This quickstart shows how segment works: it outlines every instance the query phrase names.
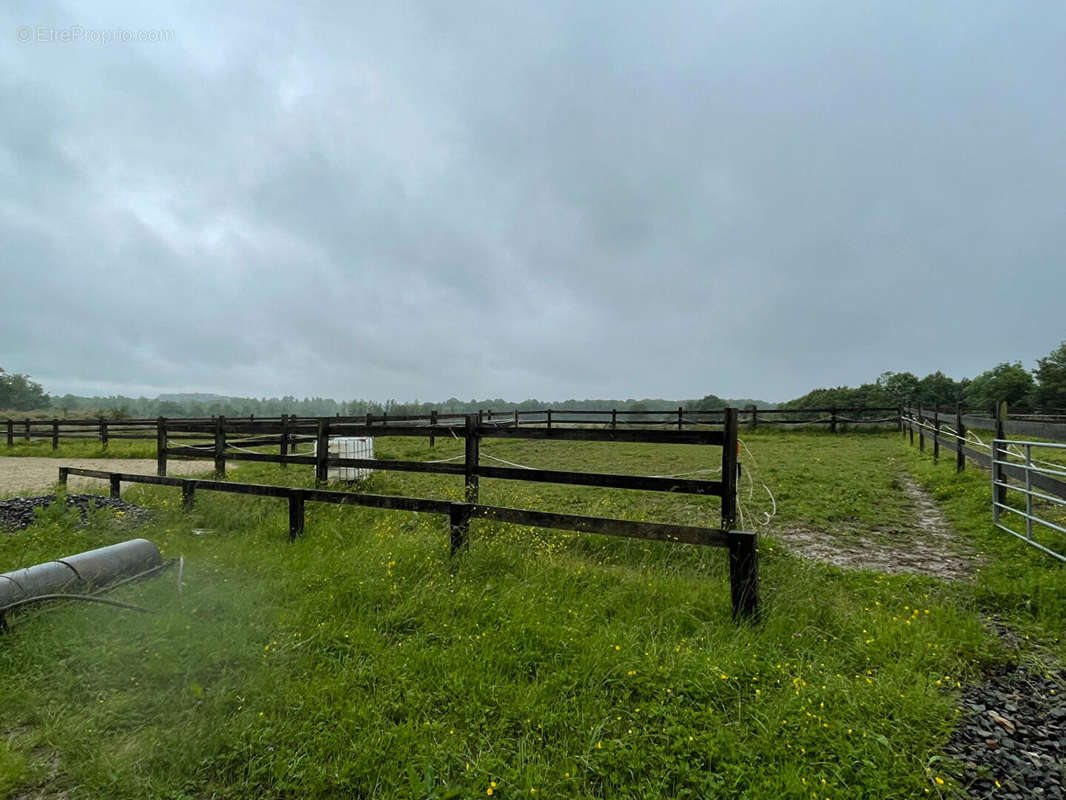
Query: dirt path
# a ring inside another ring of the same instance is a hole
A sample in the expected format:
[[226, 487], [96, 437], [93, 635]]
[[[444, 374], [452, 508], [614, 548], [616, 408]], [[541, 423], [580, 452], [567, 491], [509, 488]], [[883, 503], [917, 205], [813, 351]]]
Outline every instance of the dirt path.
[[[29, 492], [42, 492], [50, 490], [58, 478], [58, 466], [69, 466], [100, 470], [155, 475], [156, 463], [154, 459], [74, 459], [39, 457], [0, 457], [0, 497], [9, 496]], [[167, 466], [168, 474], [175, 475], [203, 474], [211, 472], [214, 467], [213, 461], [197, 461], [171, 460]], [[71, 491], [100, 490], [107, 488], [107, 481], [70, 475], [68, 484]]]
[[913, 504], [913, 517], [892, 528], [871, 531], [870, 535], [852, 535], [832, 534], [802, 529], [784, 529], [773, 531], [774, 535], [791, 550], [802, 557], [844, 567], [873, 570], [889, 573], [916, 573], [954, 580], [967, 578], [973, 574], [977, 560], [971, 548], [961, 542], [930, 496], [908, 475], [900, 475], [899, 484]]

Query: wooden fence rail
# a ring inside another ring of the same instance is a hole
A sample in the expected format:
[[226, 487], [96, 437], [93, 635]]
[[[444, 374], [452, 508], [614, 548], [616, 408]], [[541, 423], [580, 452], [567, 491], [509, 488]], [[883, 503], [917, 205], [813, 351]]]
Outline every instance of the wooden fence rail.
[[[1055, 422], [1009, 419], [1004, 406], [994, 418], [965, 413], [957, 408], [954, 414], [917, 407], [905, 409], [902, 419], [904, 435], [909, 435], [912, 445], [917, 434], [919, 451], [925, 451], [927, 438], [931, 439], [933, 459], [939, 458], [939, 448], [944, 447], [956, 453], [956, 471], [963, 472], [968, 460], [995, 471], [994, 481], [999, 485], [1010, 479], [1025, 483], [1027, 470], [1005, 462], [997, 450], [994, 440], [1018, 435], [1066, 443], [1066, 422]], [[1059, 498], [1066, 499], [1066, 482], [1046, 475], [1034, 473], [1027, 476], [1031, 485]], [[989, 443], [980, 442], [973, 434], [973, 430], [990, 431]], [[1005, 502], [1005, 490], [1001, 485], [997, 492], [997, 502]], [[946, 425], [949, 433], [943, 432]]]
[[757, 535], [751, 532], [661, 523], [583, 516], [486, 505], [475, 502], [459, 502], [385, 495], [378, 495], [209, 480], [143, 475], [68, 467], [59, 467], [60, 484], [66, 485], [69, 475], [75, 475], [109, 480], [111, 497], [119, 497], [122, 482], [181, 487], [184, 509], [189, 510], [194, 506], [197, 491], [215, 491], [287, 499], [289, 514], [289, 540], [294, 540], [304, 533], [304, 510], [306, 502], [316, 502], [447, 515], [450, 523], [450, 547], [453, 555], [468, 543], [469, 526], [472, 519], [492, 520], [503, 523], [592, 533], [640, 539], [728, 548], [732, 610], [735, 620], [757, 620], [759, 611]]

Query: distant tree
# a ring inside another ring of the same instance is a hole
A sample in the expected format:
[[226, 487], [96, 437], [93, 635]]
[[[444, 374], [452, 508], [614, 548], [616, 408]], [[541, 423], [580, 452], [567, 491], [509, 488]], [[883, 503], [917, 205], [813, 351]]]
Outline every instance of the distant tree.
[[1034, 387], [1033, 376], [1018, 362], [1002, 363], [974, 378], [967, 387], [965, 398], [968, 405], [983, 409], [992, 407], [1005, 400], [1010, 406], [1027, 405]]
[[50, 398], [43, 390], [41, 385], [31, 380], [28, 375], [7, 373], [4, 369], [0, 367], [0, 408], [19, 410], [28, 410], [41, 409], [50, 407]]
[[889, 405], [896, 406], [918, 402], [920, 382], [916, 375], [910, 372], [898, 373], [887, 371], [882, 373], [875, 384], [882, 390]]
[[719, 397], [713, 394], [709, 394], [701, 399], [693, 402], [689, 405], [689, 410], [696, 411], [714, 411], [723, 409], [727, 407], [726, 401]]
[[929, 374], [918, 383], [918, 395], [920, 403], [927, 406], [934, 406], [951, 405], [963, 399], [962, 390], [958, 383], [939, 370], [934, 373]]
[[1046, 410], [1066, 410], [1066, 341], [1064, 341], [1046, 357], [1037, 360], [1037, 367], [1034, 373], [1037, 384], [1033, 392], [1034, 403], [1038, 408]]

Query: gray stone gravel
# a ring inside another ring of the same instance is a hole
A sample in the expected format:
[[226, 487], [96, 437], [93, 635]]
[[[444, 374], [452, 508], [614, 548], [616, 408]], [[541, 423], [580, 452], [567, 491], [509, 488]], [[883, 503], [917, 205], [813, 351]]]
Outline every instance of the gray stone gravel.
[[[35, 497], [23, 497], [0, 500], [0, 528], [9, 531], [24, 529], [34, 522], [36, 509], [46, 508], [56, 502], [56, 495], [52, 494]], [[96, 508], [108, 508], [124, 512], [131, 521], [143, 521], [150, 512], [145, 508], [117, 499], [95, 495], [67, 494], [66, 503], [68, 507], [78, 509], [82, 521], [86, 521], [88, 510]]]
[[1002, 667], [988, 676], [984, 683], [967, 688], [959, 701], [964, 716], [945, 751], [946, 755], [957, 760], [961, 769], [956, 776], [972, 798], [998, 798], [1002, 800], [1020, 800], [1026, 798], [1066, 799], [1066, 670], [1060, 670], [1047, 676], [1035, 674], [1015, 665]]

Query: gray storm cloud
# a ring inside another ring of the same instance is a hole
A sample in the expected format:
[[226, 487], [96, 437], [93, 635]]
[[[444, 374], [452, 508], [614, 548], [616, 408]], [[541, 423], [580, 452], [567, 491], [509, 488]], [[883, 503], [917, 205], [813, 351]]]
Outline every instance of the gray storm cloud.
[[[786, 399], [816, 386], [863, 382], [886, 369], [971, 375], [1003, 360], [1033, 361], [1064, 338], [1062, 298], [1066, 289], [1066, 9], [1060, 3], [824, 3], [534, 4], [236, 4], [223, 13], [206, 4], [78, 6], [17, 1], [0, 14], [0, 243], [3, 247], [0, 367], [32, 374], [54, 393], [210, 391], [249, 395], [311, 394], [347, 398], [741, 396]], [[171, 30], [168, 42], [19, 41], [20, 30], [77, 25], [88, 30]], [[1006, 322], [998, 334], [988, 327], [995, 313]]]

